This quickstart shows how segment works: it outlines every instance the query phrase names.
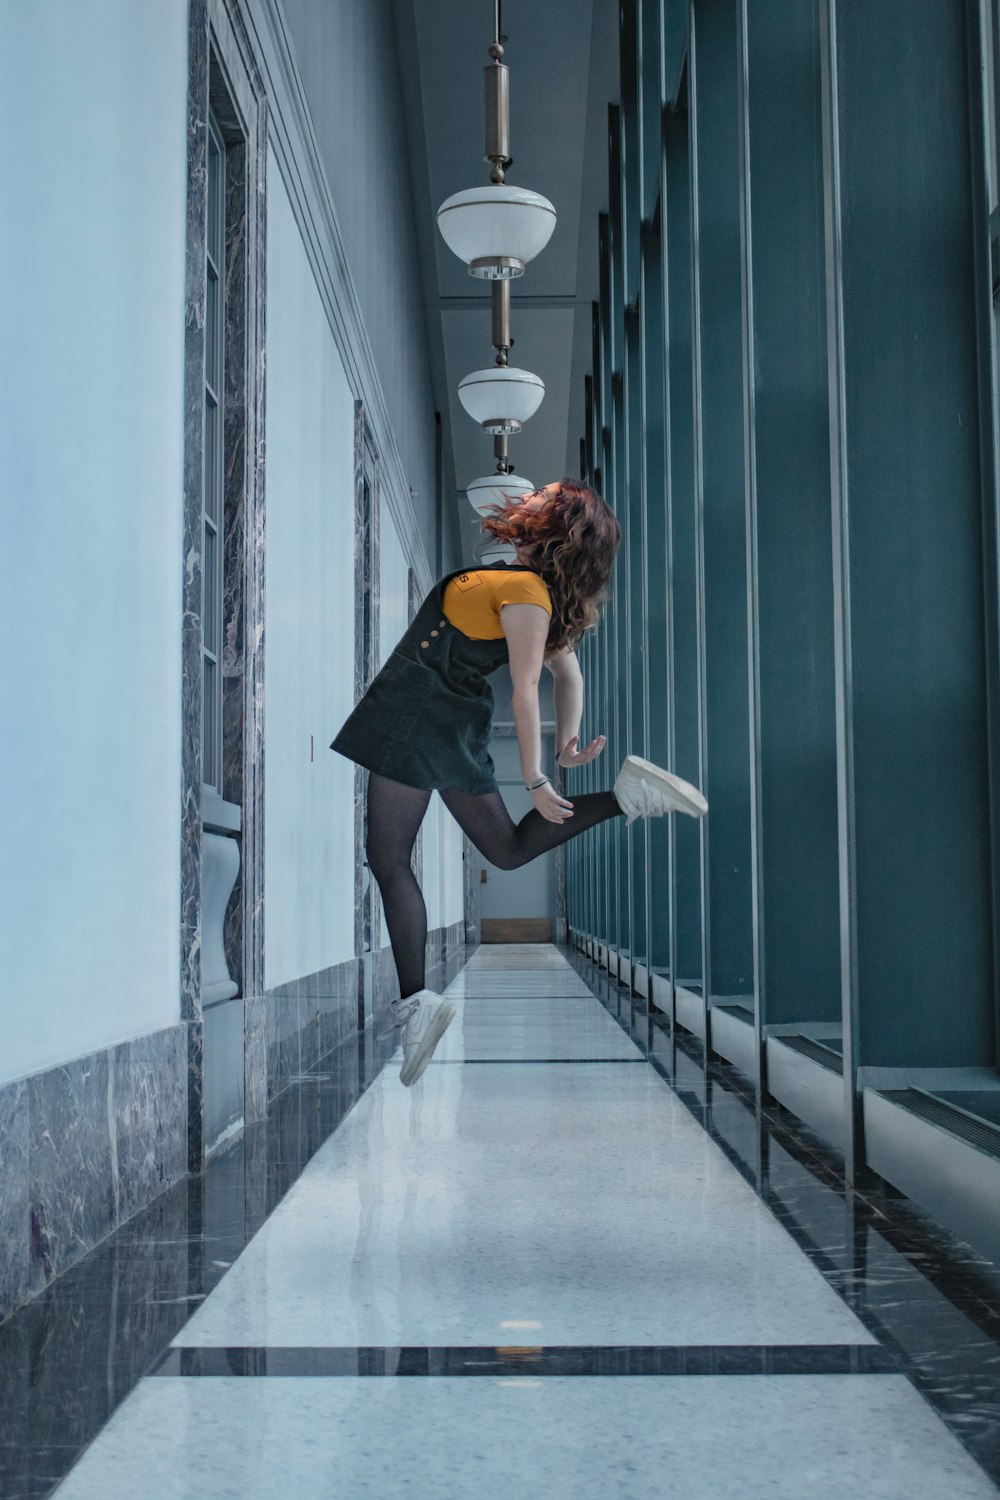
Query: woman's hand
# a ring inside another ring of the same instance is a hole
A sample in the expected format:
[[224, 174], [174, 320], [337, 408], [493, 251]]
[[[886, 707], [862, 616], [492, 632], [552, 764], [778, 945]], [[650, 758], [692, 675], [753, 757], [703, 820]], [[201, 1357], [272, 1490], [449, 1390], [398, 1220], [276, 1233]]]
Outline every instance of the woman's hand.
[[530, 793], [534, 807], [544, 819], [560, 825], [573, 815], [573, 804], [560, 797], [550, 782], [546, 781], [534, 788]]
[[565, 768], [587, 764], [591, 762], [602, 752], [606, 742], [606, 736], [598, 735], [584, 750], [577, 750], [578, 736], [573, 736], [556, 756], [557, 763], [560, 767]]

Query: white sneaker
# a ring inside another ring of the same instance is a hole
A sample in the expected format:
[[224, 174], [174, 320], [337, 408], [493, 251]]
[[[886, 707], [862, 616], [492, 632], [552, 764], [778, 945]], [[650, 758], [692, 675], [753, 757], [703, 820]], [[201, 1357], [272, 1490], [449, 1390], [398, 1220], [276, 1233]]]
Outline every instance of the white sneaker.
[[444, 999], [431, 991], [424, 989], [411, 996], [394, 1002], [392, 1007], [403, 1026], [401, 1039], [404, 1057], [400, 1077], [403, 1084], [409, 1087], [421, 1077], [429, 1062], [437, 1045], [456, 1013], [455, 1001]]
[[613, 796], [626, 814], [629, 825], [638, 817], [659, 816], [672, 811], [683, 812], [694, 817], [701, 817], [708, 811], [708, 804], [701, 792], [689, 783], [646, 760], [630, 755], [625, 758], [613, 789]]

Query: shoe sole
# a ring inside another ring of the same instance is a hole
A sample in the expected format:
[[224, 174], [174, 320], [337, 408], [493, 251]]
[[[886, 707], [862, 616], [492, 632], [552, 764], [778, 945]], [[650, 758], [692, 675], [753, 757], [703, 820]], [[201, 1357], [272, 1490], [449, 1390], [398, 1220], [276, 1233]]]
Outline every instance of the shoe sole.
[[704, 816], [708, 809], [707, 800], [697, 788], [680, 778], [641, 758], [629, 755], [625, 759], [622, 768], [640, 776], [668, 794], [678, 809], [696, 817]]
[[433, 1020], [418, 1050], [408, 1064], [404, 1063], [400, 1076], [401, 1082], [408, 1087], [419, 1080], [426, 1068], [438, 1043], [454, 1017], [457, 1008], [454, 1002], [443, 1000], [438, 1007]]

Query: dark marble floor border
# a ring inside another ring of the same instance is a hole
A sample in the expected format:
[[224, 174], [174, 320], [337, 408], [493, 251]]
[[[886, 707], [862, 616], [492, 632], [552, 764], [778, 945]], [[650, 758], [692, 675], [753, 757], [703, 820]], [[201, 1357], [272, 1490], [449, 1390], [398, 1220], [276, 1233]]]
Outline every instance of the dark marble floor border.
[[898, 1366], [990, 1477], [1000, 1484], [1000, 1270], [879, 1178], [848, 1186], [841, 1157], [777, 1101], [760, 1102], [750, 1080], [721, 1058], [706, 1057], [703, 1044], [622, 984], [574, 948], [566, 956], [680, 1100], [791, 1235], [797, 1245], [862, 1322], [898, 1362]]
[[883, 1375], [900, 1373], [897, 1360], [883, 1347], [859, 1345], [711, 1346], [556, 1346], [535, 1348], [482, 1346], [338, 1347], [172, 1347], [148, 1374], [157, 1377], [277, 1377], [495, 1377], [503, 1375], [548, 1377], [721, 1376]]

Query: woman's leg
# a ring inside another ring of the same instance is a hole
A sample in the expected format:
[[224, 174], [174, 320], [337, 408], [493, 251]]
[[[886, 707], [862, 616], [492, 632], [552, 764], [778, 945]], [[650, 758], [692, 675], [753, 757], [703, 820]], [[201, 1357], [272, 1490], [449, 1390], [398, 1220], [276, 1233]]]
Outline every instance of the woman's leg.
[[515, 869], [541, 854], [562, 844], [597, 824], [621, 813], [622, 809], [610, 791], [581, 795], [573, 798], [574, 814], [560, 824], [549, 822], [533, 809], [515, 826], [499, 793], [473, 794], [444, 789], [440, 795], [451, 813], [481, 854], [500, 869]]
[[411, 857], [415, 839], [429, 802], [430, 793], [371, 773], [368, 781], [366, 855], [371, 872], [379, 886], [402, 997], [406, 998], [424, 988], [427, 921], [424, 900], [411, 866]]

